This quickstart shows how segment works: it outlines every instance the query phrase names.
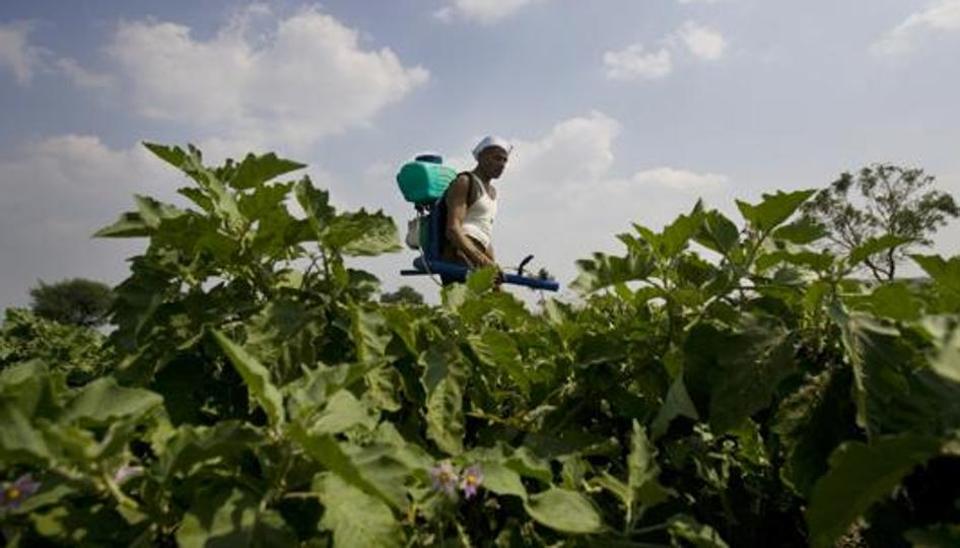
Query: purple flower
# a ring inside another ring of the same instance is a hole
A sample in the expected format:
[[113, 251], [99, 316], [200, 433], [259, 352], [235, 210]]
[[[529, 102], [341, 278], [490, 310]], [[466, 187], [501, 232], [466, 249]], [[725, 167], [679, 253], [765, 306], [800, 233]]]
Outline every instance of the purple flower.
[[450, 461], [443, 461], [441, 464], [431, 469], [430, 474], [433, 484], [433, 488], [438, 491], [442, 491], [451, 497], [455, 497], [457, 485], [459, 478]]
[[478, 487], [482, 484], [484, 478], [482, 470], [479, 465], [475, 464], [464, 470], [461, 478], [460, 487], [464, 494], [466, 499], [470, 499], [477, 494]]
[[5, 509], [13, 509], [19, 507], [22, 502], [27, 498], [36, 493], [40, 486], [40, 482], [34, 481], [31, 474], [28, 473], [23, 475], [0, 491], [0, 508]]
[[143, 467], [137, 466], [124, 465], [119, 468], [114, 475], [113, 480], [116, 484], [121, 485], [130, 479], [143, 475], [144, 471]]

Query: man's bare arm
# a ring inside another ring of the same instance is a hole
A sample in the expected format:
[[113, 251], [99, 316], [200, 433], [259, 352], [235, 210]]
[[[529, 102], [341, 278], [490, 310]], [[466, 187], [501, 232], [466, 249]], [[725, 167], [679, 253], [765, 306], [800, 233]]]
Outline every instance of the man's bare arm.
[[470, 239], [463, 229], [463, 222], [466, 216], [470, 184], [469, 178], [462, 174], [452, 184], [447, 193], [446, 201], [448, 210], [447, 218], [446, 235], [448, 241], [465, 254], [468, 259], [476, 266], [486, 266], [495, 264], [491, 256], [487, 255], [484, 250], [480, 249], [471, 238]]

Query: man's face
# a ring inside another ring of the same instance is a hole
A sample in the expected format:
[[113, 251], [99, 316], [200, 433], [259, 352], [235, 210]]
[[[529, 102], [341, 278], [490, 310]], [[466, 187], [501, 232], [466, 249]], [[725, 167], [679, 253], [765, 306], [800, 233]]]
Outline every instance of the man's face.
[[508, 154], [504, 149], [497, 146], [492, 146], [481, 151], [478, 158], [478, 162], [482, 170], [492, 179], [500, 177], [508, 161]]

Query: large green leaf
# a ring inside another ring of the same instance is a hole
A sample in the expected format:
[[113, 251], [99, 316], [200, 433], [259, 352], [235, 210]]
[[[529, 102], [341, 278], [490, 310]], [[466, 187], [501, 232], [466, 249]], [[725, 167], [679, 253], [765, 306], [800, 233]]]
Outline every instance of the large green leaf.
[[329, 203], [329, 193], [314, 187], [308, 176], [297, 182], [294, 188], [296, 198], [306, 215], [309, 225], [313, 231], [315, 239], [320, 240], [329, 221], [335, 214], [335, 210]]
[[172, 481], [175, 475], [191, 472], [204, 463], [222, 467], [227, 463], [238, 461], [243, 454], [253, 450], [266, 440], [263, 433], [258, 429], [246, 423], [234, 420], [225, 420], [208, 427], [185, 425], [177, 429], [170, 437], [155, 444], [154, 450], [160, 457], [150, 470], [161, 482]]
[[840, 329], [844, 349], [854, 372], [854, 394], [857, 407], [857, 422], [870, 436], [908, 431], [938, 435], [955, 430], [960, 422], [960, 408], [955, 402], [960, 401], [960, 383], [936, 371], [925, 356], [912, 347], [902, 331], [862, 313], [849, 313], [838, 304], [834, 304], [829, 310], [832, 319]]
[[260, 502], [252, 493], [238, 488], [216, 489], [199, 491], [190, 509], [185, 515], [176, 535], [178, 545], [185, 548], [197, 547], [201, 548], [285, 547], [297, 544], [296, 536], [280, 515], [274, 511], [263, 509]]
[[814, 190], [801, 190], [787, 193], [778, 190], [775, 194], [764, 194], [761, 203], [754, 205], [737, 200], [736, 203], [743, 217], [753, 226], [762, 232], [772, 231], [784, 222], [811, 196], [817, 191]]
[[851, 267], [856, 266], [878, 253], [884, 252], [912, 241], [912, 239], [888, 234], [880, 237], [869, 239], [852, 250], [848, 257], [848, 263]]
[[946, 310], [955, 312], [960, 309], [960, 256], [955, 256], [946, 261], [938, 255], [921, 255], [917, 254], [910, 257], [934, 280], [937, 291], [946, 302], [944, 303]]
[[497, 461], [485, 461], [480, 464], [484, 476], [483, 483], [483, 487], [494, 493], [501, 495], [512, 495], [517, 496], [523, 499], [527, 499], [527, 492], [522, 482], [519, 474], [514, 470]]
[[576, 290], [587, 293], [618, 284], [648, 279], [655, 271], [656, 263], [651, 253], [637, 250], [631, 250], [623, 257], [612, 256], [601, 253], [594, 253], [592, 259], [583, 259], [576, 262], [580, 274], [571, 285]]
[[578, 492], [559, 488], [552, 488], [547, 491], [530, 496], [524, 505], [528, 514], [539, 523], [556, 530], [567, 533], [576, 534], [599, 533], [603, 528], [602, 518], [590, 500]]
[[666, 433], [673, 419], [682, 416], [695, 420], [699, 420], [699, 415], [686, 389], [682, 375], [678, 375], [671, 385], [663, 402], [651, 426], [652, 437], [656, 439]]
[[258, 156], [249, 153], [237, 167], [234, 175], [226, 182], [234, 188], [242, 190], [260, 186], [278, 176], [307, 167], [303, 164], [280, 158], [279, 159], [273, 152]]
[[51, 457], [50, 451], [42, 435], [34, 428], [16, 405], [5, 399], [0, 399], [0, 424], [4, 424], [0, 432], [0, 460], [7, 462], [46, 463]]
[[323, 474], [314, 481], [314, 490], [318, 492], [324, 507], [323, 517], [320, 522], [320, 527], [333, 533], [335, 546], [349, 548], [388, 547], [402, 545], [402, 532], [389, 507], [380, 500], [353, 486], [334, 474]]
[[377, 497], [400, 511], [405, 511], [407, 504], [405, 483], [412, 475], [408, 459], [404, 459], [394, 444], [382, 443], [359, 447], [339, 443], [329, 434], [319, 435], [309, 434], [299, 425], [291, 424], [291, 433], [308, 455], [347, 482], [367, 493]]
[[729, 219], [716, 210], [707, 212], [704, 216], [699, 232], [696, 234], [695, 241], [712, 250], [725, 255], [735, 248], [739, 241], [739, 231], [736, 225]]
[[441, 450], [451, 455], [459, 455], [463, 450], [463, 439], [465, 431], [463, 408], [463, 387], [465, 379], [461, 357], [451, 348], [435, 345], [428, 350], [422, 382], [426, 395], [427, 434]]
[[828, 457], [840, 442], [853, 437], [857, 434], [854, 427], [855, 407], [849, 398], [852, 381], [849, 369], [826, 370], [809, 379], [798, 389], [782, 401], [775, 417], [773, 429], [779, 436], [786, 459], [780, 475], [787, 484], [804, 496], [808, 496], [816, 480], [828, 470]]
[[323, 242], [328, 246], [347, 256], [372, 256], [402, 250], [399, 240], [396, 227], [392, 219], [381, 212], [369, 213], [362, 209], [358, 212], [339, 214], [331, 220], [324, 233]]
[[379, 417], [347, 390], [339, 390], [328, 399], [325, 407], [320, 413], [310, 418], [310, 434], [337, 434], [358, 426], [363, 426], [371, 430], [375, 427]]
[[478, 335], [470, 335], [468, 339], [471, 347], [481, 362], [497, 371], [504, 372], [522, 390], [526, 390], [530, 384], [530, 380], [527, 374], [514, 338], [502, 331], [490, 329], [485, 329]]
[[377, 308], [359, 305], [350, 305], [350, 317], [351, 321], [350, 332], [356, 348], [357, 361], [367, 363], [379, 360], [383, 357], [392, 335], [383, 316]]
[[878, 439], [870, 445], [859, 442], [848, 442], [839, 447], [830, 458], [830, 471], [817, 482], [814, 488], [806, 515], [810, 531], [810, 539], [813, 546], [833, 546], [835, 541], [846, 532], [855, 519], [865, 513], [873, 504], [890, 495], [892, 491], [913, 468], [934, 456], [939, 450], [941, 443], [937, 438], [907, 434]]
[[119, 219], [112, 224], [102, 228], [93, 234], [94, 237], [107, 238], [122, 238], [147, 237], [151, 235], [152, 231], [138, 212], [126, 212], [121, 214]]
[[67, 403], [60, 418], [63, 422], [75, 422], [85, 426], [100, 426], [107, 425], [119, 420], [136, 420], [160, 406], [163, 401], [161, 396], [148, 390], [122, 387], [111, 377], [103, 377], [88, 384], [79, 390], [72, 400]]
[[790, 333], [772, 321], [754, 321], [745, 316], [745, 324], [737, 330], [721, 329], [712, 324], [699, 324], [692, 329], [684, 345], [686, 367], [683, 376], [696, 399], [709, 399], [709, 421], [715, 432], [722, 433], [738, 427], [753, 414], [767, 407], [779, 383], [794, 371], [794, 342]]
[[644, 488], [655, 482], [660, 470], [655, 461], [655, 449], [648, 438], [645, 429], [634, 419], [633, 424], [633, 432], [631, 438], [631, 447], [627, 460], [627, 467], [628, 471], [627, 484], [629, 496], [627, 506], [632, 509], [636, 503], [644, 502]]
[[282, 394], [271, 381], [269, 371], [244, 349], [218, 330], [213, 330], [213, 336], [225, 353], [246, 384], [252, 398], [263, 408], [272, 424], [277, 425], [282, 424], [285, 419]]
[[809, 217], [804, 217], [798, 221], [781, 227], [774, 231], [773, 236], [776, 239], [780, 239], [801, 245], [809, 244], [827, 236], [828, 232], [825, 227]]

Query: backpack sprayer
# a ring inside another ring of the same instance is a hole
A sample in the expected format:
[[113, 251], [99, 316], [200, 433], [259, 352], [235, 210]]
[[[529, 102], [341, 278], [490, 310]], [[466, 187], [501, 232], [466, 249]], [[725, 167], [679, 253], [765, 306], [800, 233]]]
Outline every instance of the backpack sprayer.
[[[396, 177], [399, 186], [404, 198], [415, 205], [417, 217], [409, 223], [406, 244], [413, 249], [418, 249], [421, 253], [413, 262], [414, 270], [402, 270], [400, 275], [407, 276], [439, 274], [443, 277], [457, 281], [465, 281], [471, 267], [443, 260], [442, 255], [443, 246], [447, 243], [445, 236], [447, 207], [445, 201], [445, 191], [459, 174], [453, 168], [443, 165], [441, 155], [426, 154], [418, 156], [412, 161], [403, 165]], [[534, 258], [529, 254], [516, 269], [517, 274], [503, 273], [503, 283], [518, 285], [549, 291], [557, 291], [560, 285], [554, 280], [523, 276], [523, 268]]]

